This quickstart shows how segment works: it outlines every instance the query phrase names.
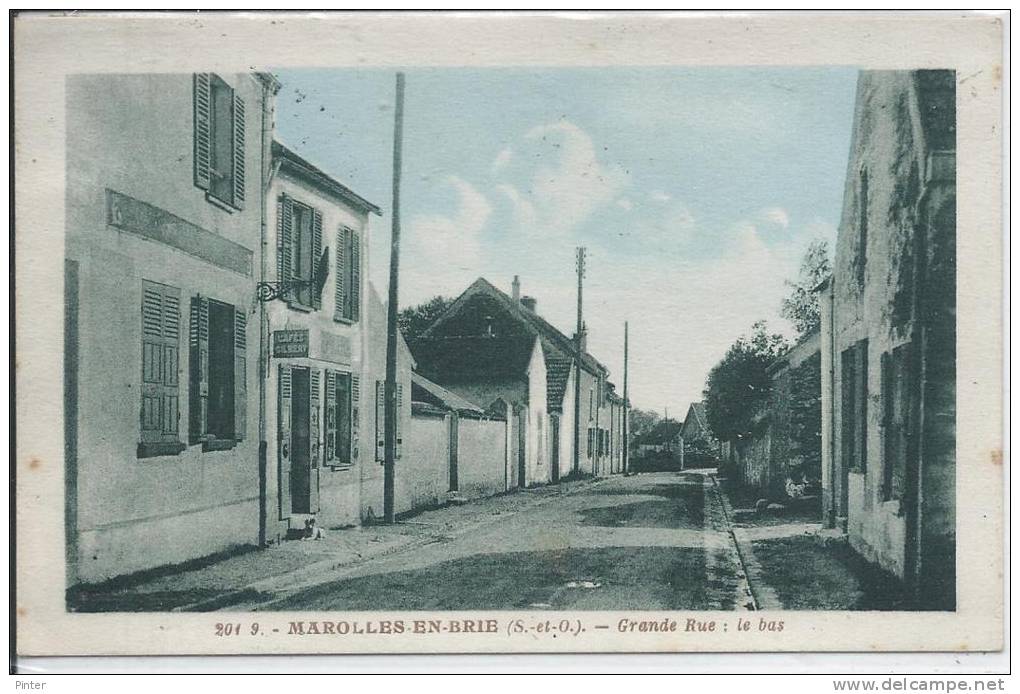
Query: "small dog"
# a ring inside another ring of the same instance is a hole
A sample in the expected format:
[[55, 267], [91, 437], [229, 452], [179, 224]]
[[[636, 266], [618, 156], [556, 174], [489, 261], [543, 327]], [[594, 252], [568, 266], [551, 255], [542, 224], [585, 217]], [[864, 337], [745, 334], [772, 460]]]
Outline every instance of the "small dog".
[[323, 540], [326, 534], [324, 529], [316, 527], [314, 517], [305, 521], [303, 540]]

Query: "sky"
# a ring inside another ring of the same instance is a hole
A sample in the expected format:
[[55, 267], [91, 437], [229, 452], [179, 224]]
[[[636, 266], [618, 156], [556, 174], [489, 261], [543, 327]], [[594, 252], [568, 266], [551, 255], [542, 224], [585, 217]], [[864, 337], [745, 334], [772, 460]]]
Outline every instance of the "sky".
[[[682, 419], [690, 402], [701, 399], [707, 372], [754, 322], [764, 318], [774, 330], [793, 336], [793, 328], [779, 316], [786, 280], [794, 279], [805, 247], [819, 237], [833, 244], [842, 206], [857, 70], [848, 68], [597, 68], [526, 69], [454, 68], [406, 70], [399, 296], [400, 307], [418, 304], [438, 294], [455, 297], [480, 276], [509, 293], [514, 274], [520, 276], [522, 294], [536, 297], [538, 312], [570, 336], [576, 321], [575, 247], [588, 248], [583, 304], [590, 352], [610, 369], [611, 379], [622, 393], [624, 322], [629, 322], [629, 386], [632, 405]], [[389, 265], [394, 95], [394, 72], [380, 69], [277, 70], [283, 85], [277, 100], [276, 134], [282, 142], [384, 210], [369, 222], [369, 275], [382, 297], [386, 295]]]

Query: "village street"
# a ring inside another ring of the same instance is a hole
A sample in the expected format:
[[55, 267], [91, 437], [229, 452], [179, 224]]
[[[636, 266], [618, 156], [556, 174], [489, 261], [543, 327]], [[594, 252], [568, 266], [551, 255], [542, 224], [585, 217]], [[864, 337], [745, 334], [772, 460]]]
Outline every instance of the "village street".
[[293, 611], [424, 610], [640, 610], [909, 609], [902, 596], [888, 588], [890, 576], [868, 565], [814, 519], [812, 511], [789, 508], [780, 514], [755, 514], [753, 498], [723, 492], [727, 485], [711, 469], [682, 472], [655, 472], [597, 480], [568, 481], [422, 511], [390, 525], [378, 524], [329, 529], [321, 540], [289, 540], [262, 550], [247, 549], [70, 592], [71, 611]]
[[[526, 505], [527, 512], [492, 515], [492, 521], [457, 536], [434, 535], [429, 543], [355, 566], [339, 578], [306, 587], [286, 586], [253, 602], [232, 606], [227, 609], [346, 610], [372, 610], [384, 605], [391, 610], [522, 609], [702, 609], [732, 609], [741, 598], [739, 559], [726, 529], [721, 503], [709, 476], [696, 473], [654, 473], [584, 484]], [[428, 520], [418, 526], [428, 531]]]

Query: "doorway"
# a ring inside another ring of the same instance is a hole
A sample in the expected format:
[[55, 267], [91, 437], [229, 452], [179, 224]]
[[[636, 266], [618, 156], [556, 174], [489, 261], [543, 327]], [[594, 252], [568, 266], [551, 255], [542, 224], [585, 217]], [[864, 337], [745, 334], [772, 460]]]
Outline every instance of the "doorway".
[[517, 416], [517, 422], [518, 444], [517, 448], [518, 458], [517, 464], [518, 470], [518, 487], [522, 489], [526, 488], [526, 473], [527, 447], [526, 426], [528, 410], [522, 406], [518, 411]]
[[560, 432], [560, 421], [559, 417], [554, 415], [550, 417], [551, 443], [551, 472], [552, 482], [555, 483], [559, 481], [560, 473], [559, 469], [560, 453], [560, 446], [559, 442]]
[[292, 371], [291, 444], [291, 508], [294, 513], [312, 513], [311, 503], [313, 479], [311, 465], [310, 388], [310, 378], [309, 369], [305, 367], [294, 367]]

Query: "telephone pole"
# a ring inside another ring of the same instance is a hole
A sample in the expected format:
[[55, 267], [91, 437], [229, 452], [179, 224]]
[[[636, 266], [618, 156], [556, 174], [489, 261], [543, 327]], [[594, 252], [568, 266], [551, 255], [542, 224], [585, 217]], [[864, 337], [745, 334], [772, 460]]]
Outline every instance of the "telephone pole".
[[397, 335], [399, 256], [400, 234], [400, 189], [402, 161], [403, 114], [404, 95], [404, 74], [397, 72], [396, 85], [392, 185], [392, 207], [391, 214], [392, 226], [387, 321], [386, 373], [384, 391], [384, 470], [383, 499], [384, 521], [391, 524], [395, 521], [394, 503], [396, 440], [398, 411], [397, 406], [397, 372], [396, 363], [398, 343]]
[[623, 454], [623, 467], [625, 475], [629, 474], [629, 408], [628, 385], [628, 341], [629, 337], [628, 330], [628, 322], [625, 320], [624, 329], [624, 364], [623, 387], [623, 443], [624, 447]]
[[583, 351], [582, 336], [584, 327], [583, 320], [583, 279], [585, 272], [586, 247], [577, 247], [576, 252], [577, 294], [577, 316], [575, 338], [575, 342], [577, 361], [574, 388], [574, 435], [573, 458], [573, 472], [578, 472], [580, 468], [580, 395], [581, 391], [580, 384]]

